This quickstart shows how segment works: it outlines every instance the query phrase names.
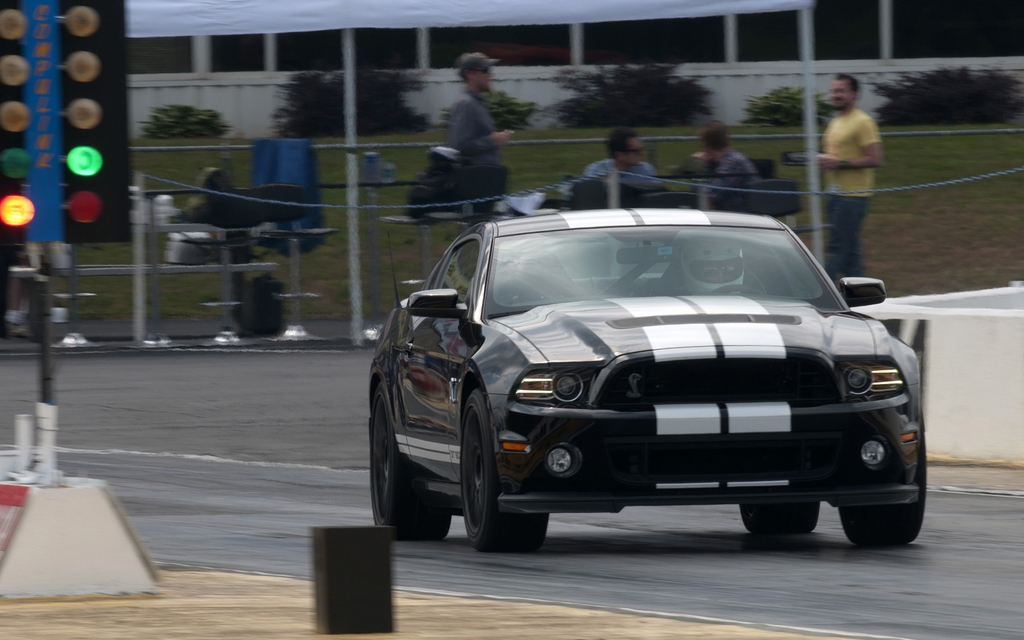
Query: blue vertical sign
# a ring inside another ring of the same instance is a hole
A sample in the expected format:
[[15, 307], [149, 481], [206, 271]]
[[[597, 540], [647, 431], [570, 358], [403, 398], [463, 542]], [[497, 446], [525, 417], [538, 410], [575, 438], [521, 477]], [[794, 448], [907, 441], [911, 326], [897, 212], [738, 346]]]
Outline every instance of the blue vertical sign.
[[32, 242], [59, 242], [64, 240], [63, 187], [63, 169], [62, 110], [60, 58], [60, 27], [58, 20], [59, 4], [57, 0], [24, 0], [23, 9], [28, 21], [28, 31], [25, 37], [24, 52], [31, 70], [30, 78], [26, 86], [26, 101], [32, 120], [26, 132], [26, 143], [32, 162], [28, 177], [28, 196], [35, 206], [35, 216], [28, 227], [26, 240]]

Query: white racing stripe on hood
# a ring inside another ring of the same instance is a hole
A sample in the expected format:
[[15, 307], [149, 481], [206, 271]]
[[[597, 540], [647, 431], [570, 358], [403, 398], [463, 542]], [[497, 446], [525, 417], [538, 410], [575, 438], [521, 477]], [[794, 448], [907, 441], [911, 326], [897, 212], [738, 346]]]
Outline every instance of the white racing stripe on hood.
[[[657, 362], [693, 358], [716, 358], [716, 345], [706, 324], [686, 324], [684, 325], [659, 325], [642, 327]], [[623, 308], [635, 318], [662, 316], [697, 315], [697, 311], [693, 306], [677, 298], [667, 297], [653, 297], [651, 298], [621, 298], [610, 300]]]
[[[735, 323], [720, 323], [713, 325], [720, 338], [726, 358], [769, 358], [782, 359], [786, 357], [785, 345], [779, 327], [773, 324]], [[709, 314], [730, 314], [769, 315], [768, 311], [756, 301], [741, 297], [727, 297], [702, 296], [686, 298]]]
[[644, 221], [645, 225], [710, 225], [710, 221], [706, 214], [700, 211], [692, 210], [651, 210], [639, 209], [634, 212]]
[[791, 410], [789, 404], [785, 402], [768, 402], [766, 403], [726, 403], [729, 422], [729, 433], [764, 433], [791, 432]]
[[721, 434], [721, 412], [717, 404], [695, 404], [691, 405], [655, 405], [657, 424], [657, 435], [680, 435]]
[[602, 210], [600, 211], [591, 211], [584, 213], [569, 213], [559, 214], [571, 229], [628, 226], [636, 226], [636, 221], [628, 211], [622, 210]]

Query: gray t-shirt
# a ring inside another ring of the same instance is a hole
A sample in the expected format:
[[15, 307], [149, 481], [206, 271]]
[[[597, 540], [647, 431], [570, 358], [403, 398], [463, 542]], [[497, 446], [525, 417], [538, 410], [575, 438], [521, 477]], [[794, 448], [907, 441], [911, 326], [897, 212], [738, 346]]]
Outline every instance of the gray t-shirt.
[[452, 105], [448, 121], [446, 144], [459, 152], [467, 165], [501, 164], [500, 154], [489, 136], [496, 130], [484, 100], [480, 94], [466, 89]]

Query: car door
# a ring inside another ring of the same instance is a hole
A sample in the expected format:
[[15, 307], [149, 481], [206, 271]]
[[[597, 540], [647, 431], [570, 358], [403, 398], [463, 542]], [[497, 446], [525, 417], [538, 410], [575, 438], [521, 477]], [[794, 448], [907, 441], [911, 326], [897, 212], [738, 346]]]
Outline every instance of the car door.
[[[402, 397], [406, 415], [405, 434], [401, 434], [410, 456], [415, 462], [435, 475], [447, 479], [454, 480], [459, 452], [456, 409], [460, 370], [468, 352], [467, 342], [462, 334], [466, 321], [462, 319], [408, 317], [407, 341], [402, 347]], [[458, 290], [460, 302], [465, 303], [478, 269], [480, 242], [478, 238], [470, 238], [452, 249], [443, 260], [441, 267], [428, 283], [428, 288], [448, 288]]]

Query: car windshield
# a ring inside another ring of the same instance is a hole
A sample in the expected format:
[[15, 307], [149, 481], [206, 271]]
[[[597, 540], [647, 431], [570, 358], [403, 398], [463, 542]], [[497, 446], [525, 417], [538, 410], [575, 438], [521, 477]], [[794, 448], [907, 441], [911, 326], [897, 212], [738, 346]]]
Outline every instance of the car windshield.
[[485, 312], [488, 318], [517, 313], [542, 305], [610, 298], [706, 295], [741, 295], [774, 303], [792, 302], [812, 305], [824, 311], [841, 311], [840, 305], [795, 239], [781, 230], [696, 226], [650, 226], [622, 228], [582, 229], [496, 238], [492, 255]]

